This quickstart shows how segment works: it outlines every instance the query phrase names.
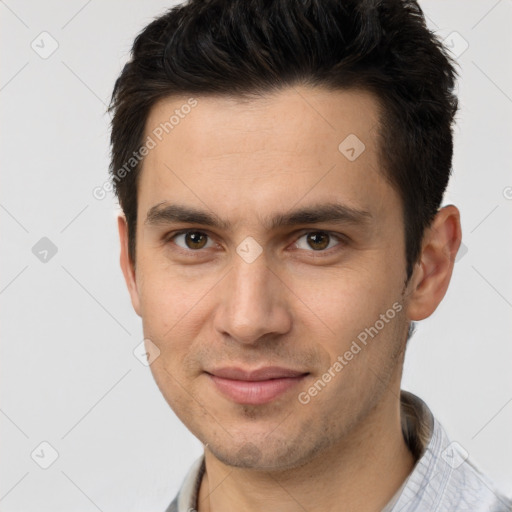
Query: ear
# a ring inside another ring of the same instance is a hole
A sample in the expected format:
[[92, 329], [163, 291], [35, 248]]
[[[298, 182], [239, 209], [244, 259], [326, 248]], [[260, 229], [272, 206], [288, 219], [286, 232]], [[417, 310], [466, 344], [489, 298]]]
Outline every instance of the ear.
[[431, 224], [426, 230], [423, 237], [421, 257], [415, 268], [411, 281], [411, 285], [408, 291], [409, 298], [406, 312], [409, 319], [413, 321], [423, 320], [431, 315], [445, 296], [452, 274], [456, 256], [461, 243], [462, 235], [460, 221], [460, 211], [453, 205], [448, 205], [439, 210]]
[[136, 279], [135, 268], [129, 257], [128, 248], [128, 225], [124, 214], [120, 213], [118, 216], [118, 228], [121, 248], [120, 257], [120, 265], [130, 294], [132, 305], [138, 316], [141, 316], [139, 294]]

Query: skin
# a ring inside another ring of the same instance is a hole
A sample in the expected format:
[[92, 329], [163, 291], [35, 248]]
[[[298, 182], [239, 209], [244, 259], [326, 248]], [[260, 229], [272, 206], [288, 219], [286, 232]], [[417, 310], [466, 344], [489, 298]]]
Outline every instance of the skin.
[[[121, 214], [118, 219], [121, 248], [121, 265], [135, 311], [142, 318], [144, 334], [161, 352], [150, 367], [163, 396], [188, 429], [205, 445], [206, 473], [199, 490], [199, 511], [340, 510], [378, 511], [389, 501], [416, 463], [403, 440], [400, 424], [400, 383], [408, 324], [431, 316], [446, 293], [461, 238], [459, 210], [453, 205], [442, 207], [424, 237], [421, 256], [406, 287], [404, 230], [400, 197], [383, 177], [378, 148], [378, 101], [369, 93], [361, 91], [329, 91], [321, 88], [295, 87], [256, 99], [198, 96], [198, 105], [146, 156], [139, 183], [136, 266], [128, 259], [126, 221]], [[257, 405], [238, 404], [221, 394], [204, 371], [224, 366], [256, 368], [274, 365], [310, 372], [297, 386], [268, 403]], [[264, 221], [274, 214], [335, 201], [372, 214], [367, 224], [326, 222], [269, 228]], [[298, 401], [298, 394], [308, 390], [352, 344], [364, 329], [372, 326], [396, 302], [403, 307], [307, 405]], [[160, 203], [184, 205], [214, 213], [232, 225], [228, 230], [187, 223], [153, 225], [145, 222], [149, 209]], [[184, 97], [172, 97], [153, 106], [146, 127], [146, 136], [189, 99]], [[352, 132], [366, 145], [358, 159], [350, 162], [337, 147]], [[263, 251], [249, 264], [235, 250], [250, 235]], [[329, 247], [319, 249], [306, 235], [320, 232], [347, 238], [327, 237]], [[198, 246], [175, 232], [184, 229], [205, 234]]]

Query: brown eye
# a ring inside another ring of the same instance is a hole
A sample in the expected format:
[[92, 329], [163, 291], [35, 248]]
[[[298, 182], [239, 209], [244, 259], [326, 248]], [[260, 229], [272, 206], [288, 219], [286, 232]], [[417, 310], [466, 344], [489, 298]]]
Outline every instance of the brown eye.
[[307, 242], [313, 249], [318, 250], [322, 250], [328, 247], [330, 239], [329, 235], [325, 233], [309, 233], [307, 236]]
[[185, 234], [185, 241], [188, 247], [192, 249], [200, 249], [204, 247], [206, 243], [207, 238], [205, 234], [198, 232], [190, 232]]
[[[196, 231], [189, 231], [177, 234], [172, 238], [177, 246], [185, 250], [199, 250], [205, 248], [208, 241], [208, 235], [202, 232]], [[177, 242], [181, 240], [181, 243]]]
[[[307, 233], [300, 237], [296, 244], [297, 248], [311, 251], [312, 248], [314, 251], [324, 251], [336, 245], [339, 245], [341, 240], [339, 237], [329, 234], [330, 233], [319, 231], [321, 232], [311, 232]], [[305, 242], [301, 241], [305, 239]], [[334, 243], [337, 241], [339, 243]]]

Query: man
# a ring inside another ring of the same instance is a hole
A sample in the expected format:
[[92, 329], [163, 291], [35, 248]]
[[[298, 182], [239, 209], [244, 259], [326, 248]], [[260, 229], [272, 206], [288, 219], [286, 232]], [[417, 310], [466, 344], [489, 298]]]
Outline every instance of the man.
[[131, 59], [116, 82], [112, 100], [112, 178], [124, 215], [118, 216], [122, 267], [135, 311], [142, 319], [147, 352], [154, 378], [167, 402], [192, 433], [204, 444], [204, 455], [192, 466], [168, 511], [228, 512], [273, 510], [442, 511], [512, 510], [511, 503], [469, 461], [460, 445], [452, 443], [422, 400], [399, 389], [405, 350], [415, 322], [431, 316], [447, 291], [461, 237], [459, 210], [453, 205], [440, 207], [452, 166], [452, 124], [458, 103], [453, 93], [455, 71], [444, 49], [426, 27], [421, 10], [414, 1], [266, 0], [194, 0], [172, 9], [146, 27], [134, 42]]

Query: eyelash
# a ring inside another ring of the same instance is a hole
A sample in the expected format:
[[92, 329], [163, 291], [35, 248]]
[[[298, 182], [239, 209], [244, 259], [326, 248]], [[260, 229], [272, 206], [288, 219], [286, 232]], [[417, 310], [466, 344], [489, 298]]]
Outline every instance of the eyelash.
[[[341, 249], [347, 242], [348, 238], [343, 234], [320, 230], [310, 230], [308, 231], [303, 231], [294, 243], [296, 243], [303, 237], [311, 233], [318, 234], [325, 234], [332, 238], [334, 238], [339, 242], [336, 246], [331, 248], [317, 251], [311, 249], [310, 251], [303, 249], [297, 249], [295, 250], [313, 253], [315, 258], [317, 257], [330, 256], [334, 252]], [[208, 232], [195, 229], [187, 229], [168, 234], [164, 238], [164, 243], [168, 244], [174, 240], [179, 235], [190, 233], [197, 233], [208, 236], [211, 241], [212, 238]], [[190, 249], [184, 249], [174, 244], [178, 252], [190, 257], [199, 257], [203, 256], [203, 250], [201, 249], [194, 250]]]

